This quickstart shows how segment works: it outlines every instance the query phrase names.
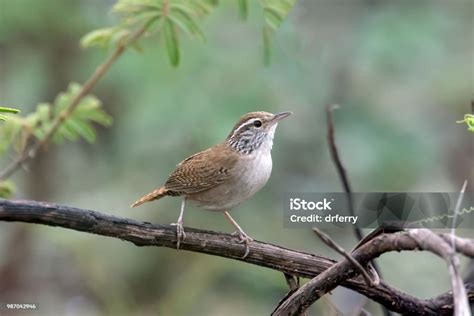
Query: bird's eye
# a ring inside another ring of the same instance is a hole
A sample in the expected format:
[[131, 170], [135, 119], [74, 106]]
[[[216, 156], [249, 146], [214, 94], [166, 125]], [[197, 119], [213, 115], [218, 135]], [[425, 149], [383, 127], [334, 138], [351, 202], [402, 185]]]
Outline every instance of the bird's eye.
[[255, 127], [261, 127], [262, 126], [262, 122], [259, 120], [257, 120], [253, 123]]

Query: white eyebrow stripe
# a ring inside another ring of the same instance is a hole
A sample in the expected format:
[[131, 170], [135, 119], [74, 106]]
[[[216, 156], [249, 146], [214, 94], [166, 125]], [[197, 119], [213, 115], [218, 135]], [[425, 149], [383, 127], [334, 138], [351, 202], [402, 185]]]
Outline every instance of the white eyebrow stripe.
[[254, 123], [256, 121], [261, 119], [256, 118], [252, 118], [248, 120], [240, 125], [233, 133], [231, 137], [232, 139], [235, 136], [238, 131], [244, 127]]

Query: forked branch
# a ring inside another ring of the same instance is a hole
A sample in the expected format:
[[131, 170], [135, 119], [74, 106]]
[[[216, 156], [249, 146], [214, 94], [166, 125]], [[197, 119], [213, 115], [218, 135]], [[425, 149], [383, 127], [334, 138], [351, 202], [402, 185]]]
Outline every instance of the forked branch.
[[[257, 241], [250, 243], [250, 254], [243, 260], [242, 255], [245, 247], [228, 234], [189, 228], [185, 228], [187, 237], [180, 247], [185, 250], [219, 256], [265, 267], [284, 273], [306, 278], [313, 278], [329, 274], [334, 275], [335, 279], [324, 283], [323, 291], [327, 291], [338, 284], [354, 290], [382, 304], [391, 310], [404, 314], [431, 315], [451, 315], [453, 307], [452, 293], [449, 292], [430, 300], [422, 300], [404, 293], [382, 282], [376, 286], [368, 286], [362, 278], [357, 276], [357, 271], [346, 259], [338, 263], [327, 258]], [[108, 215], [98, 212], [41, 202], [0, 200], [0, 221], [21, 222], [54, 226], [115, 238], [131, 242], [138, 246], [176, 247], [176, 232], [173, 226], [159, 225]], [[352, 254], [360, 263], [367, 262], [384, 252], [419, 249], [419, 245], [406, 233], [378, 236], [362, 246]], [[456, 237], [456, 251], [469, 256], [473, 256], [474, 241]], [[474, 286], [466, 286], [469, 300], [474, 301]]]
[[[387, 252], [395, 251], [414, 250], [424, 250], [432, 252], [446, 260], [449, 266], [453, 266], [452, 259], [453, 255], [453, 251], [448, 242], [443, 239], [444, 237], [437, 234], [427, 229], [413, 229], [406, 232], [393, 234], [383, 234], [362, 245], [351, 254], [353, 258], [363, 265], [367, 264], [371, 260]], [[307, 308], [324, 295], [345, 281], [357, 275], [358, 271], [350, 260], [344, 259], [311, 280], [292, 294], [273, 314], [274, 316], [289, 315], [299, 315], [304, 312]], [[439, 305], [429, 307], [425, 310], [420, 310], [415, 313], [409, 312], [418, 315], [452, 315], [453, 311], [453, 302], [451, 296], [451, 301], [447, 306]], [[459, 238], [452, 241], [457, 245], [462, 246], [463, 249], [456, 249], [463, 253], [471, 253], [469, 247], [461, 244]], [[470, 301], [474, 299], [474, 294], [469, 286], [467, 296]], [[390, 309], [390, 305], [382, 304]], [[439, 298], [431, 301], [436, 302]], [[471, 239], [470, 244], [474, 243]]]

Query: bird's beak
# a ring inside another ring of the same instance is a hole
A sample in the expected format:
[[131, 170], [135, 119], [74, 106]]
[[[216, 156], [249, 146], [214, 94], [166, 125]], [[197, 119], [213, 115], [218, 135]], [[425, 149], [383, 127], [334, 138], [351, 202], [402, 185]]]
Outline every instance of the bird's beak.
[[282, 112], [274, 114], [273, 118], [271, 120], [276, 123], [277, 122], [293, 114], [293, 112], [287, 111], [286, 112]]

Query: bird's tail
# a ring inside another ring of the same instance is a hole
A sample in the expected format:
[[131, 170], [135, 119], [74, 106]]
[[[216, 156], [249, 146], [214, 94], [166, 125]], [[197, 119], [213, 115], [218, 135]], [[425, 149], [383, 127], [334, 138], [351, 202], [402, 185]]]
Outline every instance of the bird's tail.
[[159, 199], [166, 195], [167, 191], [164, 187], [161, 187], [149, 193], [138, 200], [131, 205], [131, 207], [136, 207], [144, 203]]

